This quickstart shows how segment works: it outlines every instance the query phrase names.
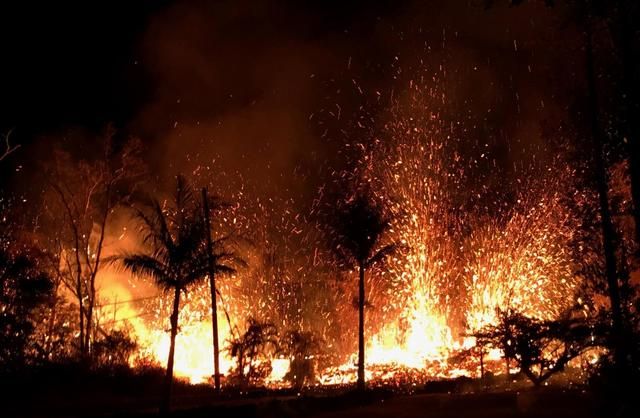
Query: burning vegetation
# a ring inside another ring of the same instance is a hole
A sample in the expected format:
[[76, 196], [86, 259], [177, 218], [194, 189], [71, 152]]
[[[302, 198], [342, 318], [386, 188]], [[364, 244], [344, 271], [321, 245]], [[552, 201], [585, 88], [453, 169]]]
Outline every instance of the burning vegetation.
[[[194, 173], [192, 181], [179, 176], [173, 197], [133, 197], [141, 172], [135, 143], [126, 146], [119, 154], [74, 166], [61, 154], [51, 175], [50, 222], [57, 223], [61, 233], [44, 237], [55, 240], [49, 268], [60, 277], [51, 313], [61, 297], [77, 307], [80, 321], [71, 320], [65, 325], [78, 328], [67, 340], [85, 356], [102, 355], [105, 344], [124, 344], [126, 356], [106, 356], [135, 366], [147, 362], [162, 365], [170, 358], [167, 373], [197, 383], [210, 382], [214, 375], [212, 339], [210, 272], [216, 276], [219, 370], [225, 385], [301, 386], [336, 385], [367, 381], [383, 384], [479, 375], [481, 368], [501, 374], [500, 357], [517, 358], [499, 344], [488, 344], [488, 327], [499, 327], [509, 311], [529, 321], [554, 321], [564, 316], [592, 320], [600, 305], [581, 297], [589, 281], [579, 271], [594, 243], [581, 241], [584, 214], [596, 210], [592, 192], [579, 186], [578, 168], [568, 163], [569, 151], [529, 168], [499, 187], [487, 185], [491, 175], [474, 184], [466, 178], [482, 168], [477, 155], [462, 156], [455, 129], [439, 118], [437, 106], [425, 113], [432, 98], [412, 80], [403, 103], [391, 100], [384, 125], [375, 133], [380, 139], [358, 147], [354, 171], [334, 171], [332, 184], [322, 186], [307, 212], [295, 211], [293, 201], [252, 201], [249, 192], [219, 191], [224, 198], [207, 199], [207, 211], [193, 185], [204, 182], [211, 171]], [[557, 366], [538, 363], [539, 374], [562, 370], [566, 362], [594, 344], [574, 341], [576, 352]], [[358, 344], [363, 347], [363, 375], [358, 377]], [[362, 309], [363, 327], [359, 326], [354, 304]], [[357, 343], [356, 331], [363, 329], [363, 344]], [[489, 347], [482, 362], [475, 353]], [[213, 219], [207, 230], [204, 213]], [[584, 331], [595, 341], [596, 330]], [[43, 330], [45, 339], [56, 338]]]
[[[84, 370], [158, 373], [162, 382], [162, 410], [169, 411], [172, 394], [180, 384], [203, 384], [223, 393], [291, 389], [297, 392], [356, 386], [359, 390], [381, 386], [410, 392], [433, 381], [474, 380], [478, 389], [522, 376], [536, 387], [557, 379], [563, 385], [583, 385], [609, 373], [638, 373], [638, 295], [635, 282], [638, 266], [637, 196], [633, 194], [635, 163], [613, 127], [605, 136], [595, 91], [592, 34], [586, 27], [586, 84], [591, 95], [577, 127], [552, 129], [540, 144], [514, 144], [524, 150], [504, 150], [495, 135], [477, 135], [491, 117], [465, 112], [466, 101], [449, 92], [452, 75], [447, 71], [445, 47], [420, 46], [406, 62], [395, 56], [386, 71], [392, 85], [376, 88], [352, 75], [349, 56], [346, 88], [333, 78], [326, 83], [337, 91], [324, 97], [332, 102], [307, 117], [336, 155], [310, 167], [301, 163], [270, 178], [271, 162], [260, 168], [245, 160], [235, 169], [206, 145], [183, 153], [187, 163], [154, 167], [142, 141], [122, 138], [110, 128], [92, 146], [99, 151], [88, 156], [58, 143], [45, 164], [37, 200], [29, 202], [22, 191], [0, 195], [0, 363], [9, 375], [53, 364], [73, 364]], [[22, 149], [7, 138], [0, 164], [5, 165]]]

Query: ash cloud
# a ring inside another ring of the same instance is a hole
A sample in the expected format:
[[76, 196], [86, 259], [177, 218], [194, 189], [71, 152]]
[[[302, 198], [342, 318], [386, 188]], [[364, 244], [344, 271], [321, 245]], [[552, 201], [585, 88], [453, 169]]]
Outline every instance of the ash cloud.
[[[236, 174], [265, 195], [279, 193], [305, 194], [322, 184], [323, 167], [336, 165], [345, 142], [369, 141], [373, 139], [341, 134], [341, 125], [353, 124], [354, 115], [378, 92], [388, 96], [398, 88], [398, 67], [404, 83], [415, 76], [410, 72], [444, 75], [432, 83], [446, 102], [443, 118], [448, 122], [462, 124], [466, 149], [486, 153], [508, 172], [534, 158], [543, 158], [550, 144], [542, 131], [545, 125], [557, 126], [567, 120], [566, 109], [571, 92], [572, 60], [564, 59], [576, 36], [572, 28], [563, 27], [562, 10], [535, 5], [486, 9], [474, 2], [384, 2], [375, 7], [358, 1], [344, 11], [334, 3], [299, 5], [290, 2], [240, 1], [232, 2], [177, 2], [152, 17], [137, 47], [140, 63], [146, 70], [153, 86], [150, 98], [127, 128], [149, 141], [153, 170], [166, 181], [178, 172], [191, 173], [200, 166], [215, 166], [217, 171]], [[561, 37], [567, 49], [556, 48]]]

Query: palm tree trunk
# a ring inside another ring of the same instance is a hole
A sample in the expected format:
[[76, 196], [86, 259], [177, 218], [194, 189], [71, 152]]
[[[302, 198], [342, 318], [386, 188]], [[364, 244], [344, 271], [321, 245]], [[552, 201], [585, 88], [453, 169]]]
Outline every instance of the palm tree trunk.
[[173, 308], [170, 321], [171, 322], [170, 341], [170, 345], [165, 378], [163, 399], [161, 405], [161, 413], [166, 413], [169, 411], [171, 403], [171, 395], [173, 379], [174, 358], [175, 350], [175, 342], [178, 329], [179, 301], [180, 303], [180, 289], [176, 287], [174, 295]]
[[217, 299], [215, 281], [215, 272], [213, 260], [211, 233], [207, 193], [207, 189], [203, 187], [202, 194], [207, 243], [208, 265], [210, 282], [211, 304], [212, 325], [213, 345], [214, 375], [214, 385], [216, 392], [220, 392], [220, 380], [219, 357], [219, 340], [217, 314]]
[[220, 392], [221, 388], [219, 358], [219, 336], [217, 316], [217, 302], [215, 280], [215, 276], [213, 270], [210, 273], [210, 284], [211, 300], [212, 308], [211, 306], [212, 322], [213, 344], [214, 368], [214, 385], [216, 392]]
[[358, 367], [357, 386], [358, 390], [365, 390], [365, 364], [364, 319], [365, 291], [365, 285], [364, 281], [365, 275], [365, 268], [363, 263], [360, 263], [359, 270], [359, 297], [358, 301], [359, 315], [358, 344]]
[[591, 28], [587, 22], [586, 33], [586, 63], [587, 81], [589, 93], [589, 114], [591, 121], [592, 134], [594, 145], [594, 156], [596, 184], [599, 198], [599, 208], [605, 260], [605, 270], [613, 322], [612, 343], [616, 365], [622, 372], [625, 359], [625, 349], [623, 339], [623, 324], [621, 300], [617, 273], [616, 246], [614, 235], [615, 234], [609, 206], [608, 191], [608, 178], [603, 156], [603, 141], [598, 119], [598, 102], [596, 86], [596, 80], [594, 64]]
[[244, 351], [244, 347], [241, 347], [238, 358], [238, 372], [240, 379], [240, 383], [243, 384], [244, 380], [244, 370], [245, 366]]

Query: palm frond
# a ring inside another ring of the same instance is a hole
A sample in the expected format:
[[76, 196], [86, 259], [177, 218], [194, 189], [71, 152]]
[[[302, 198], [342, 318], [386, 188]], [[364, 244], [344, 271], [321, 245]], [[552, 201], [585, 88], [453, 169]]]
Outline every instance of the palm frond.
[[151, 199], [136, 210], [137, 217], [141, 221], [144, 234], [144, 243], [148, 250], [137, 254], [125, 254], [119, 257], [122, 266], [136, 276], [149, 276], [166, 289], [179, 289], [185, 292], [190, 285], [206, 277], [209, 272], [209, 256], [213, 257], [215, 272], [229, 274], [235, 272], [235, 267], [245, 262], [232, 252], [224, 250], [224, 245], [230, 237], [226, 236], [216, 242], [214, 254], [209, 254], [207, 245], [207, 236], [209, 232], [204, 221], [204, 214], [201, 201], [197, 199], [184, 176], [177, 176], [174, 199], [170, 208], [166, 208], [156, 199]]
[[159, 201], [154, 199], [151, 207], [153, 215], [155, 219], [155, 223], [150, 227], [154, 228], [154, 232], [158, 239], [161, 244], [165, 246], [169, 249], [173, 247], [173, 238], [170, 232], [168, 220], [165, 214]]
[[389, 256], [396, 252], [400, 247], [394, 243], [385, 246], [379, 250], [365, 263], [365, 267], [368, 268], [374, 265], [379, 262], [385, 260]]
[[176, 178], [176, 191], [174, 201], [176, 205], [176, 209], [179, 211], [182, 209], [189, 207], [194, 200], [194, 195], [193, 191], [186, 178], [182, 175], [178, 175]]
[[207, 205], [209, 209], [210, 212], [213, 212], [228, 208], [233, 206], [232, 204], [226, 201], [221, 197], [217, 195], [208, 195], [207, 201]]
[[244, 259], [234, 252], [222, 252], [213, 254], [214, 260], [216, 264], [223, 264], [228, 266], [247, 267], [247, 263], [245, 259]]
[[332, 215], [334, 248], [336, 256], [345, 263], [363, 263], [375, 256], [374, 252], [384, 234], [390, 227], [390, 220], [384, 216], [384, 209], [376, 203], [373, 197], [363, 193], [358, 193], [343, 205], [337, 208], [337, 213]]
[[144, 276], [152, 278], [158, 285], [166, 289], [175, 287], [176, 280], [171, 273], [170, 269], [158, 259], [148, 255], [140, 254], [125, 254], [121, 256], [122, 266], [134, 275], [139, 277]]
[[214, 267], [216, 273], [219, 274], [234, 274], [238, 271], [234, 268], [226, 265], [219, 264], [216, 264]]
[[218, 247], [227, 245], [235, 238], [233, 234], [228, 234], [219, 238], [212, 240], [212, 246], [214, 247]]

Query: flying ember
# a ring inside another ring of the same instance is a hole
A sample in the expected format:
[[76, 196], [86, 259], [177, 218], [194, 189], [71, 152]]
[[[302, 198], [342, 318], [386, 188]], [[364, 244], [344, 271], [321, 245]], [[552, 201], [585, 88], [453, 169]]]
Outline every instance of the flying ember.
[[[538, 319], [550, 319], [574, 305], [579, 281], [573, 272], [573, 232], [578, 226], [578, 215], [564, 204], [575, 173], [565, 164], [560, 175], [548, 166], [523, 169], [513, 181], [527, 184], [526, 192], [511, 192], [508, 184], [497, 190], [488, 190], [485, 183], [496, 180], [490, 177], [475, 183], [472, 178], [478, 171], [477, 155], [464, 155], [445, 122], [437, 118], [438, 108], [430, 109], [433, 97], [411, 81], [404, 98], [391, 102], [388, 120], [379, 134], [386, 139], [362, 150], [360, 167], [353, 175], [369, 186], [388, 213], [392, 223], [385, 239], [400, 243], [399, 251], [389, 257], [386, 270], [373, 270], [368, 282], [366, 360], [368, 378], [378, 381], [393, 381], [399, 373], [414, 373], [422, 379], [478, 374], [477, 358], [460, 365], [450, 360], [476, 346], [474, 333], [497, 322], [499, 310], [512, 309]], [[284, 209], [293, 203], [268, 204], [245, 202], [232, 208], [234, 223], [245, 230], [262, 231], [256, 235], [259, 245], [245, 245], [254, 266], [219, 279], [224, 295], [218, 315], [220, 339], [226, 344], [242, 335], [245, 318], [260, 316], [283, 329], [305, 320], [304, 308], [320, 297], [310, 284], [321, 276], [324, 281], [336, 280], [323, 273], [315, 276], [319, 247], [309, 252], [294, 242], [279, 248], [286, 255], [281, 261], [262, 256], [258, 250], [278, 240], [270, 234], [291, 230], [305, 242], [317, 245], [313, 230], [292, 210]], [[210, 381], [212, 374], [210, 299], [206, 284], [190, 289], [180, 315], [180, 329], [176, 342], [175, 374], [196, 383]], [[337, 305], [324, 312], [324, 324], [310, 324], [308, 329], [322, 336], [325, 345], [342, 348], [342, 359], [322, 361], [317, 380], [318, 384], [342, 384], [355, 381], [357, 354], [330, 330], [341, 320], [352, 321], [356, 312]], [[168, 355], [169, 337], [166, 332], [169, 303], [161, 299], [150, 304], [157, 314], [134, 324], [141, 346], [138, 356], [162, 363]], [[269, 363], [267, 383], [281, 386], [291, 361], [275, 351], [257, 363]], [[238, 363], [228, 348], [221, 353], [221, 374], [231, 374]], [[351, 272], [344, 283], [338, 285], [349, 299]], [[478, 204], [492, 195], [491, 207]], [[487, 358], [497, 360], [500, 353], [493, 350]], [[261, 292], [251, 293], [257, 282]], [[259, 225], [267, 218], [272, 226]]]

